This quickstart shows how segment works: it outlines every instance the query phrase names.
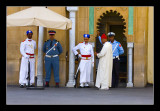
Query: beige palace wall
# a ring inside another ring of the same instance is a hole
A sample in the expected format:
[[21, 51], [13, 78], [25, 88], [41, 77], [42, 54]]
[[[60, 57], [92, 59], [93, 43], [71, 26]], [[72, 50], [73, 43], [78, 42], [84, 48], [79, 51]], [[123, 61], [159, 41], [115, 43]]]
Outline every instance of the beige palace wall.
[[[153, 83], [153, 8], [149, 7], [134, 7], [134, 31], [133, 36], [128, 36], [127, 31], [128, 33], [128, 8], [126, 7], [95, 7], [94, 24], [94, 33], [91, 37], [90, 42], [94, 42], [95, 40], [96, 33], [97, 27], [97, 21], [104, 12], [108, 10], [115, 10], [121, 14], [124, 18], [126, 23], [126, 33], [125, 33], [128, 38], [127, 39], [128, 42], [134, 42], [134, 47], [133, 68], [133, 79], [134, 87], [144, 87], [147, 83]], [[33, 39], [36, 40], [38, 47], [38, 28], [36, 27], [14, 27], [10, 28], [7, 28], [7, 84], [18, 84], [19, 76], [19, 71], [20, 65], [21, 55], [19, 50], [21, 41], [22, 41], [27, 38], [25, 34], [27, 29], [29, 29], [33, 30], [34, 34], [33, 35]], [[69, 31], [57, 30], [56, 31], [56, 39], [59, 40], [63, 48], [63, 52], [60, 56], [60, 85], [63, 86], [68, 82], [68, 68], [69, 70], [68, 64], [69, 60], [67, 57], [67, 62], [65, 56], [66, 56], [66, 52], [69, 51]], [[78, 43], [83, 41], [83, 34], [85, 33], [89, 33], [89, 7], [79, 7], [79, 9], [76, 13], [76, 41], [75, 45], [79, 44]], [[65, 7], [46, 7], [64, 16], [68, 17], [70, 15], [69, 14]], [[7, 7], [7, 15], [11, 14], [24, 9], [28, 8], [30, 7]], [[46, 28], [45, 34], [44, 41], [48, 39], [49, 39], [48, 30], [51, 30]], [[55, 85], [54, 80], [53, 74], [52, 72], [51, 79], [51, 85]], [[37, 48], [35, 54], [38, 55], [38, 49]], [[44, 70], [44, 78], [45, 76], [45, 68]], [[74, 68], [77, 68], [77, 64], [76, 62], [76, 67]], [[94, 75], [94, 80], [95, 78], [95, 73]], [[36, 55], [36, 60], [37, 60], [37, 56]], [[36, 62], [36, 67], [37, 65], [37, 61]]]
[[[149, 13], [149, 7], [134, 7], [134, 13], [133, 18], [134, 16], [133, 27], [133, 35], [128, 35], [128, 7], [95, 7], [95, 24], [94, 35], [96, 35], [96, 33], [95, 33], [97, 29], [96, 26], [96, 24], [101, 15], [103, 15], [104, 12], [108, 10], [115, 10], [121, 14], [125, 20], [126, 24], [126, 30], [125, 34], [127, 38], [127, 42], [134, 42], [134, 46], [133, 53], [134, 54], [133, 59], [133, 79], [134, 87], [143, 87], [148, 83], [146, 82], [152, 83], [151, 81], [153, 80], [153, 60], [153, 55], [152, 49], [153, 45], [152, 43], [153, 35], [153, 26], [150, 27], [150, 25], [153, 25], [153, 16], [150, 17], [151, 14], [153, 14], [153, 13]], [[152, 63], [151, 64], [147, 64], [151, 62], [149, 61], [152, 61]], [[148, 55], [149, 53], [151, 54], [149, 55]], [[150, 44], [149, 42], [150, 40]], [[151, 18], [148, 18], [149, 17]]]
[[[21, 41], [25, 40], [26, 38], [26, 30], [30, 29], [34, 32], [33, 37], [33, 39], [37, 41], [37, 27], [8, 27], [7, 30], [7, 39], [6, 37], [7, 43], [7, 47], [6, 45], [7, 49], [7, 74], [6, 76], [7, 80], [7, 84], [12, 84], [10, 85], [18, 84], [19, 76], [20, 63], [21, 59], [20, 49], [20, 45]], [[27, 7], [7, 7], [7, 15], [17, 12], [26, 8], [29, 8]], [[37, 51], [36, 52], [37, 54]]]
[[153, 85], [153, 76], [154, 78], [153, 74], [154, 76], [153, 67], [154, 69], [153, 62], [153, 55], [154, 51], [153, 53], [154, 50], [153, 43], [154, 45], [153, 41], [154, 37], [153, 32], [153, 25], [154, 23], [153, 18], [154, 8], [153, 7], [149, 7], [148, 22], [148, 60], [147, 75], [147, 79], [148, 83], [152, 83]]
[[[36, 41], [37, 45], [37, 49], [35, 50], [36, 58], [36, 68], [37, 70], [37, 65], [38, 47], [38, 27], [8, 27], [7, 30], [7, 74], [6, 76], [7, 80], [7, 84], [10, 85], [15, 85], [19, 83], [19, 74], [21, 58], [20, 49], [20, 45], [21, 41], [25, 40], [27, 38], [26, 35], [26, 31], [30, 29], [31, 30], [32, 30], [34, 34], [32, 39]], [[65, 57], [66, 49], [66, 32], [68, 31], [60, 30], [56, 30], [56, 38], [61, 44], [63, 48], [63, 52], [60, 56], [60, 86], [64, 86], [66, 82], [66, 61]], [[7, 15], [17, 12], [24, 9], [28, 8], [30, 7], [7, 7]], [[65, 7], [47, 7], [50, 9], [64, 16], [66, 16], [66, 11]], [[49, 29], [45, 28], [45, 32], [44, 41], [48, 39], [49, 39], [48, 33], [47, 33]], [[54, 81], [53, 73], [52, 72], [51, 79], [51, 85], [53, 85], [55, 84]], [[44, 70], [44, 78], [45, 76], [45, 68]], [[35, 72], [37, 72], [36, 70]]]
[[[68, 73], [67, 75], [66, 62], [66, 58], [65, 58], [66, 56], [67, 46], [68, 48], [67, 44], [68, 34], [67, 36], [68, 31], [54, 29], [52, 29], [56, 31], [56, 39], [61, 43], [63, 50], [62, 54], [58, 57], [60, 57], [59, 61], [60, 59], [59, 66], [60, 67], [59, 70], [60, 82], [60, 86], [65, 86], [65, 85], [67, 81], [67, 78], [66, 80]], [[66, 12], [66, 8], [64, 7], [46, 7], [49, 9], [66, 17], [67, 16]], [[52, 71], [50, 83], [50, 85], [55, 85], [53, 73], [53, 69]], [[45, 40], [49, 39], [49, 35], [47, 32], [47, 35], [45, 39]], [[48, 28], [47, 31], [48, 33], [48, 29], [49, 30], [52, 28]], [[45, 76], [45, 71], [44, 74]]]
[[134, 73], [133, 77], [134, 87], [142, 87], [146, 86], [147, 82], [147, 68], [148, 60], [147, 62], [148, 52], [148, 7], [134, 7]]

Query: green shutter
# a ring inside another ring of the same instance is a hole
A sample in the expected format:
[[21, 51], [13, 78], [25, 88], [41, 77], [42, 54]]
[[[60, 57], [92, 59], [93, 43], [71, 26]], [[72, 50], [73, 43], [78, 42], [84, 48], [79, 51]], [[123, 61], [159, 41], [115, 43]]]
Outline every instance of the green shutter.
[[133, 18], [134, 8], [133, 7], [129, 7], [129, 13], [128, 17], [129, 15], [128, 20], [128, 35], [133, 35]]
[[94, 32], [94, 7], [89, 7], [89, 34], [93, 34]]

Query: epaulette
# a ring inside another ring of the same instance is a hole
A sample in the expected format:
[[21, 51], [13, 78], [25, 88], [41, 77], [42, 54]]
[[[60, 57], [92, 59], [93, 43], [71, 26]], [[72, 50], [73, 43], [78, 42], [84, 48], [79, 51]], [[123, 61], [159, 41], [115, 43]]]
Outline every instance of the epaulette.
[[47, 42], [49, 40], [44, 41]]
[[56, 42], [60, 42], [59, 41], [55, 39]]
[[55, 39], [56, 42], [60, 42], [59, 41]]
[[79, 42], [82, 43], [84, 42]]
[[26, 40], [22, 41], [23, 42]]

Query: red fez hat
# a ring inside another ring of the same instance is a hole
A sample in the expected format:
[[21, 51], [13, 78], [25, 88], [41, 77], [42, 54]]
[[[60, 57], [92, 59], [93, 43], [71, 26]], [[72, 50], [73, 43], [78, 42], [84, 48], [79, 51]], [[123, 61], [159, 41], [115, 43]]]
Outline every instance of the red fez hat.
[[107, 36], [104, 34], [102, 34], [101, 39], [107, 39]]

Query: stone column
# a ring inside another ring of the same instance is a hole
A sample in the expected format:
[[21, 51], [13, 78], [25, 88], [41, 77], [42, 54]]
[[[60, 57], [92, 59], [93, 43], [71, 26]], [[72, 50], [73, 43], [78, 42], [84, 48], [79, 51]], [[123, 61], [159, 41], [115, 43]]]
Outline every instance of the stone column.
[[127, 87], [133, 87], [132, 76], [132, 61], [133, 53], [132, 55], [133, 50], [132, 52], [133, 46], [133, 42], [129, 42], [127, 43], [128, 53], [128, 80]]
[[43, 86], [43, 50], [42, 52], [43, 45], [44, 31], [44, 27], [39, 26], [39, 30], [38, 45], [38, 55], [37, 70], [37, 86]]
[[78, 9], [78, 7], [67, 7], [67, 9], [69, 12], [69, 18], [72, 22], [72, 28], [73, 29], [69, 30], [69, 80], [66, 86], [67, 87], [74, 87], [73, 84], [74, 79], [75, 67], [75, 57], [72, 51], [73, 47], [75, 47], [75, 24], [76, 26], [75, 21], [76, 12]]

